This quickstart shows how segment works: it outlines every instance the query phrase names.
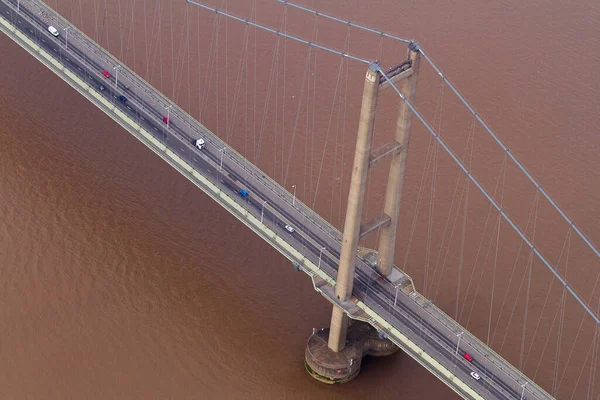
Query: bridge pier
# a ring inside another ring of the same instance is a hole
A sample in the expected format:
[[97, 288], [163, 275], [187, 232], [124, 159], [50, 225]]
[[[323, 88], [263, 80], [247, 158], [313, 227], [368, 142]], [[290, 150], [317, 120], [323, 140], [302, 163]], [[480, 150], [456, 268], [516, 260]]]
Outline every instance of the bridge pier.
[[359, 321], [352, 321], [348, 327], [346, 336], [347, 340], [343, 349], [337, 352], [328, 347], [328, 337], [330, 333], [330, 329], [315, 330], [308, 340], [305, 352], [305, 368], [310, 375], [321, 382], [331, 384], [345, 383], [353, 379], [359, 374], [363, 357], [368, 356], [386, 356], [395, 353], [399, 348], [389, 340], [380, 336], [376, 329], [367, 323]]

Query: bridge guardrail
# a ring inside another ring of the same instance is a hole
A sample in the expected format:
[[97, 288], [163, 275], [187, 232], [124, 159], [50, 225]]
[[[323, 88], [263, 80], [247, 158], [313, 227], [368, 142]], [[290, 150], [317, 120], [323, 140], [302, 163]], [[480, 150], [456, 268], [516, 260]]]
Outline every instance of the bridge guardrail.
[[[241, 204], [236, 196], [232, 196], [205, 178], [176, 154], [137, 124], [130, 116], [119, 112], [119, 123], [125, 127], [138, 139], [185, 176], [197, 178], [190, 180], [200, 187], [211, 197], [230, 211], [233, 215], [275, 247], [290, 260], [306, 267], [308, 260], [305, 256], [288, 244], [287, 240], [268, 228], [266, 224], [261, 223], [255, 215]], [[80, 89], [86, 86], [92, 90], [86, 82], [69, 71], [68, 75], [72, 76], [78, 83], [67, 82], [72, 86], [77, 83], [77, 90], [88, 98], [101, 109], [115, 119], [116, 117], [110, 113], [114, 106], [109, 103], [107, 99], [97, 94], [92, 100], [86, 92]], [[319, 270], [317, 274], [333, 285], [335, 280], [324, 270]]]
[[[250, 163], [232, 148], [226, 147], [230, 150], [224, 152], [227, 158], [235, 163], [246, 172], [251, 174], [255, 177], [257, 181], [263, 184], [265, 188], [276, 195], [287, 203], [292, 205], [307, 221], [315, 222], [315, 219], [310, 217], [309, 214], [314, 216], [316, 214], [305, 212], [301, 212], [300, 207], [294, 206], [292, 201], [289, 198], [289, 193], [252, 164]], [[95, 43], [84, 34], [75, 29], [71, 31], [70, 42], [75, 43], [75, 41], [82, 43], [95, 54], [100, 58], [106, 62], [121, 65], [121, 70], [125, 70], [130, 71], [127, 67], [117, 62], [111, 54], [106, 52], [99, 46], [92, 48], [88, 41]], [[201, 124], [182, 111], [186, 116], [188, 123], [188, 128], [196, 132], [200, 132], [191, 123], [195, 123], [206, 131], [204, 133], [208, 143], [212, 143], [217, 148], [225, 147], [225, 143], [209, 131]], [[42, 10], [38, 14], [42, 13], [49, 17], [53, 15], [53, 11], [46, 6], [46, 9], [40, 7], [31, 0], [23, 0], [23, 3], [33, 3], [37, 10]], [[153, 94], [144, 88], [144, 92], [155, 102], [162, 100], [164, 104], [171, 103], [168, 99], [154, 97]], [[185, 143], [188, 148], [194, 148], [176, 133], [172, 131], [163, 131], [164, 135], [178, 136]], [[334, 240], [335, 244], [339, 244], [339, 240], [333, 235], [337, 232], [334, 227], [330, 227], [330, 231], [328, 236]], [[140, 87], [146, 87], [145, 81], [138, 76], [132, 71], [129, 72], [140, 81], [135, 84]], [[126, 72], [120, 72], [120, 78], [135, 82]], [[147, 114], [151, 115], [153, 111], [146, 108], [144, 104], [137, 104], [137, 108], [145, 110]], [[84, 64], [89, 65], [88, 61], [77, 54], [73, 55]], [[59, 14], [58, 16], [64, 25], [69, 24]], [[305, 205], [297, 200], [298, 205], [302, 205], [306, 209]], [[323, 231], [327, 233], [322, 226], [317, 226]], [[77, 36], [83, 36], [84, 42]], [[177, 115], [177, 112], [172, 112], [172, 115]], [[270, 181], [274, 185], [268, 185]], [[267, 179], [267, 183], [263, 182]], [[179, 109], [177, 105], [174, 106]]]
[[[246, 166], [248, 171], [253, 171], [255, 176], [266, 180], [270, 185], [264, 185], [270, 190], [291, 205], [307, 219], [313, 222], [322, 231], [333, 239], [339, 242], [341, 241], [341, 232], [318, 214], [307, 212], [310, 209], [300, 200], [290, 201], [290, 196], [282, 195], [289, 192], [269, 176], [265, 174], [261, 174], [259, 169], [233, 148], [226, 144], [224, 140], [214, 134], [200, 122], [191, 116], [173, 101], [158, 91], [155, 92], [162, 94], [162, 103], [166, 105], [172, 105], [174, 110], [172, 114], [188, 121], [188, 126], [191, 127], [192, 121], [197, 124], [204, 130], [203, 134], [209, 135], [211, 139], [207, 140], [219, 148], [227, 147], [226, 155], [232, 159], [234, 159], [228, 152], [233, 152], [237, 160], [241, 160], [244, 162], [237, 164]], [[134, 81], [146, 82], [144, 79], [111, 54], [107, 52], [92, 39], [78, 29], [73, 31], [69, 36], [73, 38], [80, 36], [85, 40], [78, 39], [79, 41], [86, 44], [90, 50], [92, 47], [88, 44], [93, 42], [95, 54], [103, 54], [105, 60], [121, 67], [120, 75]], [[70, 22], [50, 8], [42, 0], [21, 0], [21, 3], [29, 3], [38, 8], [52, 11], [65, 26], [74, 26]], [[143, 86], [138, 83], [139, 88]], [[128, 72], [131, 76], [126, 76]]]

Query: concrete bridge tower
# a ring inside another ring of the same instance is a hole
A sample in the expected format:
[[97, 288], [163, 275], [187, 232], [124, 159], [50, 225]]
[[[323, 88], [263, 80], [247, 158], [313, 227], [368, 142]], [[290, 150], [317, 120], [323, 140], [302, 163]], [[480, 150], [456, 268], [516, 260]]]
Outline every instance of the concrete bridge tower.
[[[352, 174], [351, 178], [335, 294], [339, 304], [334, 304], [329, 330], [315, 331], [309, 339], [306, 351], [306, 368], [315, 378], [327, 383], [341, 383], [353, 379], [359, 372], [363, 355], [387, 355], [396, 351], [397, 347], [377, 333], [369, 324], [356, 322], [351, 325], [347, 311], [351, 306], [355, 267], [359, 241], [371, 233], [380, 232], [376, 270], [386, 278], [392, 273], [396, 235], [413, 113], [404, 100], [400, 102], [395, 135], [389, 143], [372, 152], [371, 148], [378, 94], [391, 86], [382, 76], [378, 62], [371, 62], [366, 72]], [[361, 226], [368, 169], [387, 159], [392, 159], [386, 191], [384, 211], [372, 220]], [[401, 91], [407, 100], [413, 103], [415, 97], [420, 57], [418, 45], [412, 41], [408, 47], [408, 59], [385, 74], [395, 85], [404, 79]]]

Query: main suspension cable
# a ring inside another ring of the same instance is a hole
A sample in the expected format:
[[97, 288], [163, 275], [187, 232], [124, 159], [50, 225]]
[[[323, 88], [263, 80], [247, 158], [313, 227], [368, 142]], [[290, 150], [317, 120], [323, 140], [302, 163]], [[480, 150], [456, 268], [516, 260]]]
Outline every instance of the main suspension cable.
[[[584, 234], [577, 226], [557, 204], [552, 198], [533, 177], [527, 170], [518, 160], [515, 155], [510, 152], [508, 148], [483, 120], [469, 103], [453, 84], [447, 78], [424, 50], [418, 45], [418, 50], [424, 58], [432, 67], [474, 117], [485, 129], [488, 133], [506, 153], [508, 156], [516, 165], [536, 187], [540, 192], [558, 212], [561, 216], [581, 238], [596, 255], [600, 259], [600, 251]], [[293, 7], [327, 19], [363, 30], [405, 43], [410, 43], [411, 40], [386, 33], [382, 31], [364, 26], [329, 15], [317, 11], [306, 7], [283, 0], [275, 0], [285, 5]]]
[[[580, 297], [551, 264], [516, 225], [504, 210], [484, 188], [440, 137], [431, 127], [420, 113], [415, 107], [400, 91], [396, 85], [381, 68], [379, 64], [373, 63], [375, 67], [389, 84], [390, 86], [407, 105], [413, 113], [421, 122], [427, 130], [442, 147], [454, 160], [467, 176], [484, 195], [501, 216], [516, 232], [527, 245], [562, 284], [565, 289], [574, 297], [590, 316], [600, 325], [600, 319]], [[508, 148], [505, 152], [509, 153]]]
[[[345, 57], [371, 65], [379, 72], [401, 99], [421, 122], [427, 130], [441, 146], [451, 157], [499, 213], [502, 218], [510, 225], [524, 242], [561, 283], [564, 287], [599, 325], [600, 320], [590, 308], [560, 274], [512, 220], [504, 210], [485, 189], [429, 124], [415, 107], [400, 91], [397, 86], [387, 75], [378, 63], [373, 63], [362, 58], [338, 51], [256, 23], [219, 10], [191, 0], [186, 0], [186, 2], [238, 21], [295, 41]], [[485, 123], [453, 85], [448, 80], [430, 58], [417, 43], [411, 41], [411, 46], [424, 57], [469, 110], [477, 120], [505, 151], [507, 157], [513, 161], [551, 204], [596, 254], [600, 258], [600, 252], [595, 247], [556, 204], [551, 198], [519, 162], [516, 158]], [[353, 25], [360, 29], [367, 29], [357, 25]], [[401, 38], [394, 38], [397, 40], [406, 41]], [[292, 5], [288, 1], [285, 5]], [[322, 13], [317, 15], [324, 16]], [[346, 20], [345, 23], [351, 24]], [[343, 20], [335, 19], [343, 22]]]
[[229, 13], [224, 12], [212, 7], [190, 0], [186, 0], [186, 2], [216, 13], [217, 15], [221, 15], [255, 27], [298, 42], [344, 57], [352, 59], [367, 64], [371, 61], [346, 53], [324, 46], [306, 40], [280, 31], [254, 22], [247, 19], [241, 18]]

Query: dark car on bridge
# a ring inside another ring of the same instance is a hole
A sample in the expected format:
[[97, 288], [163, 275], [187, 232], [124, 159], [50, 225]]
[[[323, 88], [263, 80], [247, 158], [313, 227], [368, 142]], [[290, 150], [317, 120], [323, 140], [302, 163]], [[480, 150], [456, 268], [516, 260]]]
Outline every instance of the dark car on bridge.
[[127, 98], [123, 95], [120, 95], [119, 98], [122, 102], [127, 102]]

